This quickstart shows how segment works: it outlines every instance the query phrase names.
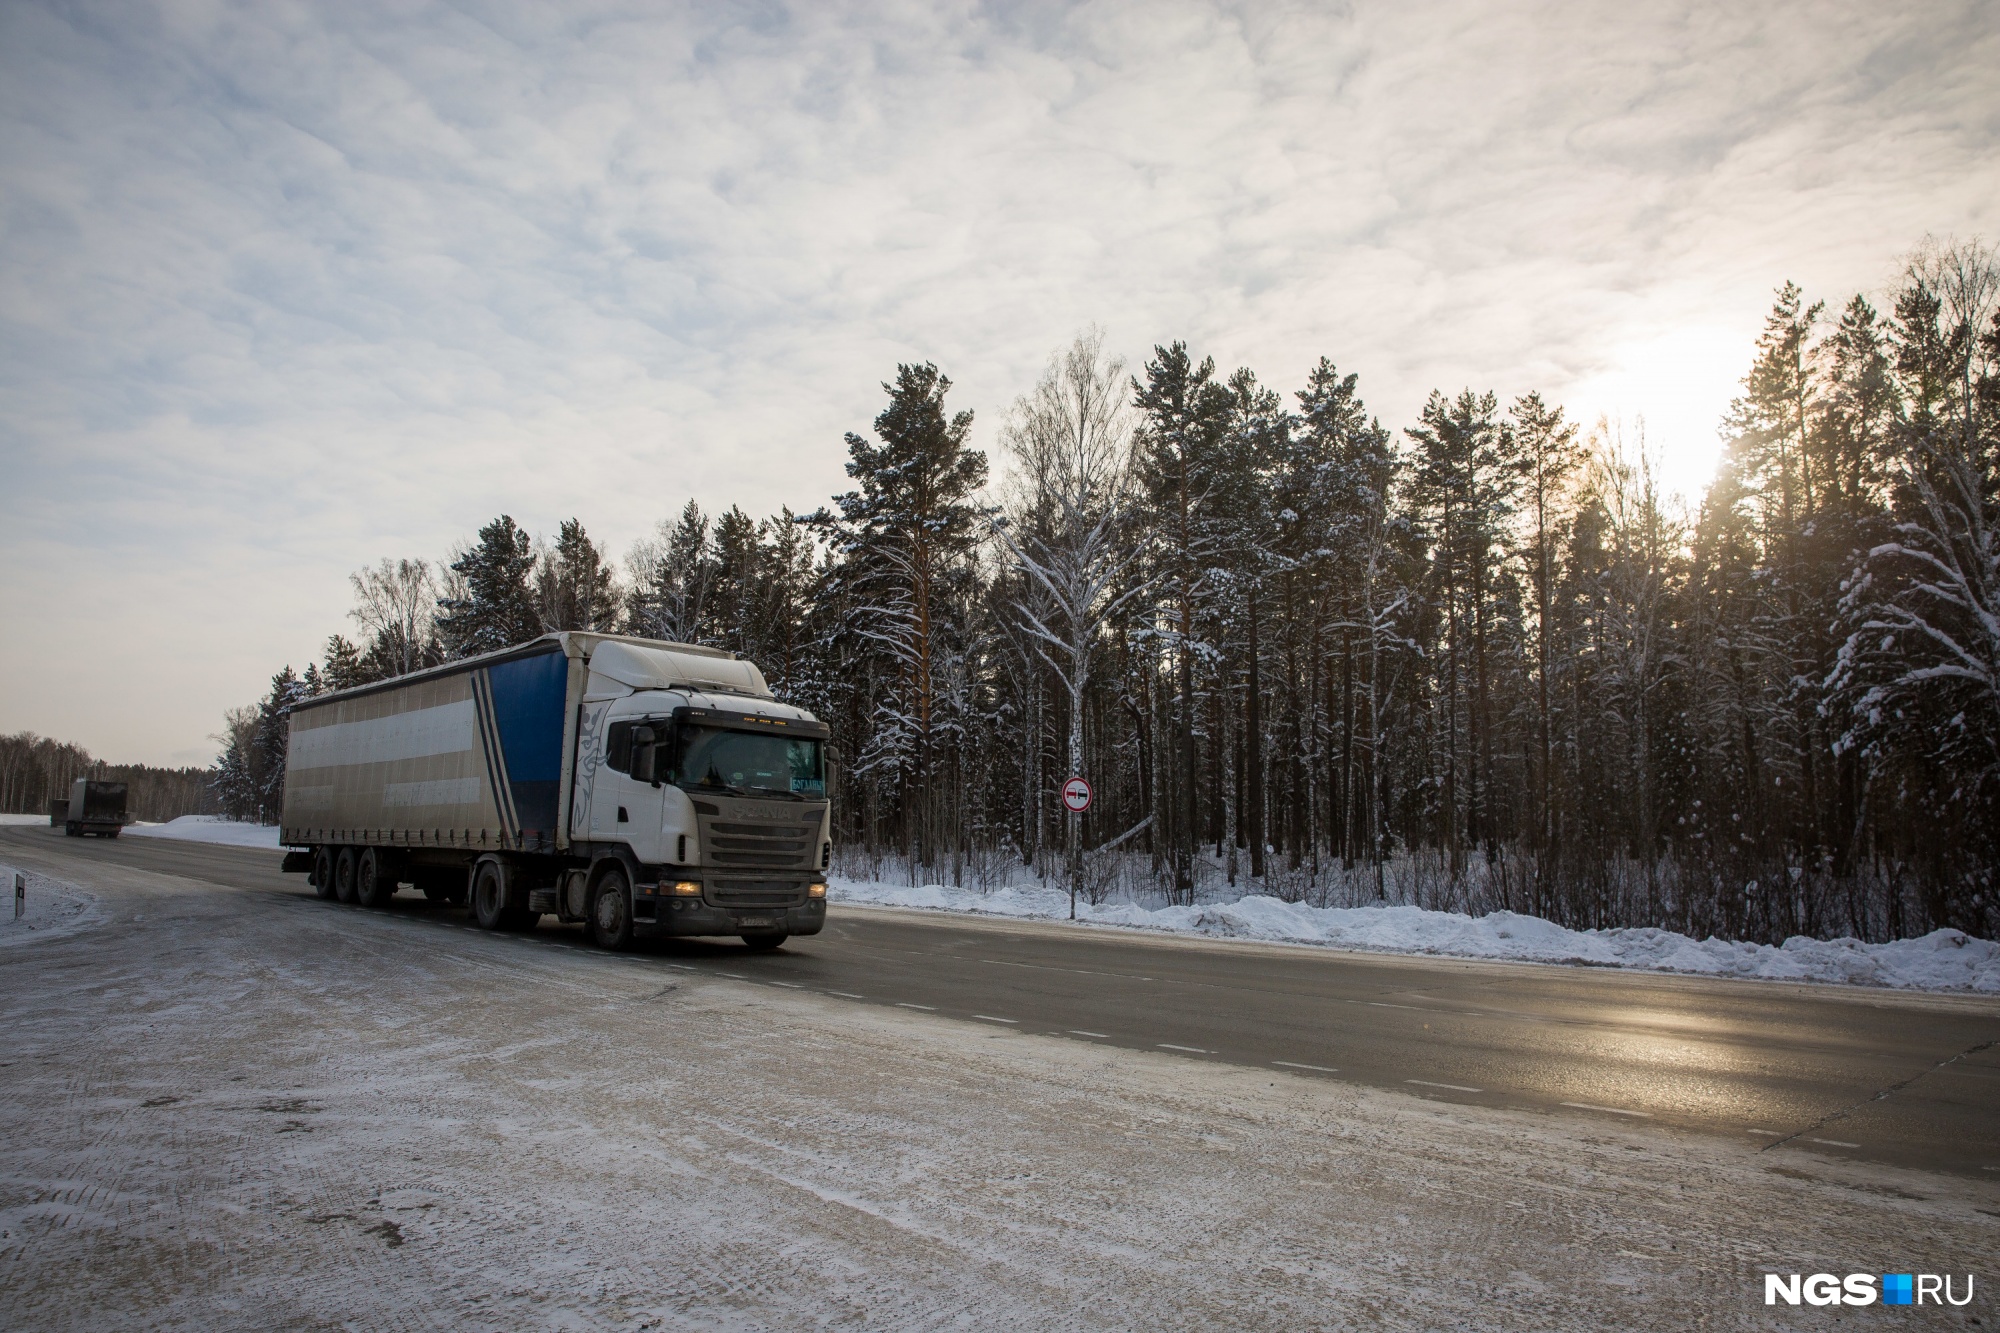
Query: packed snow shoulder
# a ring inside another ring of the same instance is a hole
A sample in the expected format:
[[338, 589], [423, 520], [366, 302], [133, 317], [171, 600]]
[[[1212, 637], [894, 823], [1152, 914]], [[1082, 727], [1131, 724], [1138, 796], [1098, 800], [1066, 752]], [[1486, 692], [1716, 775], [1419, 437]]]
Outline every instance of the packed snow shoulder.
[[[4, 886], [4, 899], [0, 899], [0, 947], [63, 937], [99, 924], [106, 918], [94, 894], [32, 872], [18, 871], [14, 867], [0, 864], [0, 886]], [[19, 901], [24, 911], [16, 917], [16, 874], [21, 875], [24, 892]]]
[[[1883, 943], [1795, 936], [1780, 946], [1710, 939], [1700, 940], [1654, 927], [1577, 931], [1534, 917], [1502, 911], [1482, 917], [1403, 906], [1320, 908], [1253, 895], [1228, 904], [1150, 908], [1129, 903], [1077, 906], [1077, 918], [1088, 923], [1218, 938], [1317, 945], [1362, 951], [1598, 966], [1750, 979], [1864, 985], [1903, 989], [2000, 994], [2000, 945], [1943, 928], [1920, 938]], [[1009, 886], [985, 893], [934, 885], [903, 887], [836, 877], [830, 883], [832, 900], [1035, 919], [1066, 919], [1069, 897], [1055, 888]]]
[[227, 820], [211, 816], [182, 816], [163, 824], [142, 824], [127, 826], [122, 834], [128, 837], [154, 837], [234, 846], [277, 849], [280, 828]]

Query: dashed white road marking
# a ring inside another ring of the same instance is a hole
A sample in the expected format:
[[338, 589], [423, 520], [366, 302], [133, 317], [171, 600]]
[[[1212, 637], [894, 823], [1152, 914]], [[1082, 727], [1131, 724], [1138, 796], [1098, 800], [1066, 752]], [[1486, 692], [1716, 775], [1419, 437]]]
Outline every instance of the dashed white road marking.
[[1071, 1035], [1080, 1035], [1093, 1038], [1102, 1039], [1109, 1039], [1108, 1034], [1093, 1032], [1082, 1030], [1070, 1030]]
[[1157, 1043], [1158, 1048], [1190, 1053], [1213, 1053], [1204, 1048], [1197, 1048], [1167, 1043]]
[[1066, 972], [1082, 975], [1092, 975], [1147, 982], [1154, 982], [1155, 978], [1117, 972], [1106, 972], [1087, 969], [1069, 968], [1045, 964], [1037, 964], [995, 959], [979, 959], [980, 962], [995, 965]]
[[1475, 1093], [1483, 1092], [1480, 1088], [1416, 1079], [1405, 1079], [1406, 1083], [1422, 1086]]
[[980, 1014], [975, 1014], [971, 1017], [984, 1021], [1007, 1024], [1017, 1024], [1018, 1020], [1011, 1019]]
[[1778, 1131], [1756, 1128], [1746, 1130], [1748, 1134], [1761, 1136], [1776, 1137], [1783, 1137]]
[[1633, 1110], [1586, 1103], [1564, 1102], [1563, 1106], [1575, 1109], [1583, 1109], [1638, 1118], [1652, 1118], [1651, 1113]]
[[903, 1007], [934, 1012], [936, 1007], [906, 1002], [897, 1002], [897, 1007]]
[[1850, 1142], [1817, 1138], [1809, 1138], [1808, 1141], [1813, 1143], [1846, 1148], [1860, 1148], [1860, 1144]]
[[1279, 1060], [1271, 1062], [1275, 1065], [1289, 1068], [1309, 1070], [1320, 1072], [1334, 1073], [1339, 1071], [1333, 1068], [1295, 1062]]
[[824, 993], [845, 998], [853, 998], [860, 999], [865, 997], [859, 994], [829, 990]]

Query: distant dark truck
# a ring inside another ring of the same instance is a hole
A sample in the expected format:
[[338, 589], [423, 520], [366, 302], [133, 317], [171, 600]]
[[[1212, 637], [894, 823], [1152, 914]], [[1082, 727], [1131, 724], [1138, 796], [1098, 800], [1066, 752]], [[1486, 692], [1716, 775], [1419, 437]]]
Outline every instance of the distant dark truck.
[[74, 781], [69, 799], [61, 812], [65, 834], [72, 837], [94, 835], [116, 838], [127, 821], [127, 783], [80, 779]]

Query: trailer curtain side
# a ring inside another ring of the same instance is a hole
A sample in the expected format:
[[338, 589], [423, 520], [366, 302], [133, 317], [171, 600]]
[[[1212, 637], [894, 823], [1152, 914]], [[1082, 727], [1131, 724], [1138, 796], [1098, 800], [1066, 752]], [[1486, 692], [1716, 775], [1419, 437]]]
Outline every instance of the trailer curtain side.
[[572, 666], [559, 641], [537, 651], [504, 660], [480, 660], [377, 688], [304, 703], [292, 713], [282, 836], [286, 843], [478, 847], [553, 851], [557, 842], [567, 690]]

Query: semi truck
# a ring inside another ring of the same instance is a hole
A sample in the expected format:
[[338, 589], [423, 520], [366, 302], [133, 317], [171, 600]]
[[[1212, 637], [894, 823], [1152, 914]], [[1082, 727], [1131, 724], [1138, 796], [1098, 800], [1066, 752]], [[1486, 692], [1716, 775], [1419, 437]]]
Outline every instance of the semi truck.
[[51, 810], [51, 824], [60, 821], [67, 836], [100, 836], [116, 838], [127, 821], [127, 801], [128, 787], [127, 783], [80, 778], [73, 782], [68, 800], [60, 803], [61, 810]]
[[645, 937], [734, 936], [760, 950], [822, 930], [831, 851], [827, 771], [828, 728], [808, 712], [776, 701], [755, 664], [713, 648], [603, 633], [558, 631], [507, 649], [303, 700], [291, 711], [280, 837], [286, 871], [305, 873], [319, 897], [381, 907], [405, 884], [434, 900], [469, 906], [478, 926], [493, 930], [530, 930], [546, 915], [583, 924], [597, 945], [619, 950]]

